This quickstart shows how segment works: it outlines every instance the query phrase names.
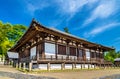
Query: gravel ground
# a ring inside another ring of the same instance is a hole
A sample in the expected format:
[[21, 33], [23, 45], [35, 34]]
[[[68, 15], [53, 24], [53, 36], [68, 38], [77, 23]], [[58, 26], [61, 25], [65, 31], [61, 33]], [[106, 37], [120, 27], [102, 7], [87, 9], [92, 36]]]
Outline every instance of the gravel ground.
[[[11, 76], [13, 76], [9, 74], [11, 73], [15, 75], [14, 76], [18, 77], [15, 79], [55, 79], [53, 78], [62, 79], [93, 79], [104, 76], [108, 76], [116, 74], [120, 74], [120, 68], [118, 69], [107, 69], [93, 70], [87, 70], [73, 71], [75, 70], [68, 72], [47, 72], [36, 74], [32, 74], [34, 73], [30, 74], [30, 72], [28, 76], [28, 74], [24, 74], [21, 72], [17, 70], [16, 69], [9, 66], [0, 66], [0, 72], [7, 74], [5, 73], [7, 73]], [[9, 79], [7, 78], [1, 78], [0, 76], [0, 79]]]
[[10, 67], [11, 66], [6, 66], [0, 65], [0, 79], [56, 79], [52, 77], [49, 77], [45, 76], [47, 77], [43, 76], [39, 76], [26, 74], [19, 71], [14, 68]]

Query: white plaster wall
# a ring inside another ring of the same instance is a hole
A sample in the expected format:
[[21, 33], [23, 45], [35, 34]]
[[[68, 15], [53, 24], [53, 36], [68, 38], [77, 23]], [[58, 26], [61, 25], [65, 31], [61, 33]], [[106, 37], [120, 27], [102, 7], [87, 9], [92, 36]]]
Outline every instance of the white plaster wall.
[[50, 54], [55, 54], [55, 44], [47, 43], [45, 43], [45, 53]]
[[76, 64], [76, 68], [78, 69], [81, 68], [81, 64]]
[[34, 47], [30, 49], [30, 57], [31, 59], [36, 56], [36, 46], [34, 46]]
[[69, 59], [75, 60], [73, 59], [77, 60], [77, 56], [69, 56]]
[[60, 59], [61, 60], [63, 56], [64, 61], [65, 60], [66, 60], [67, 55], [59, 55], [58, 53], [57, 57], [58, 55], [58, 61]]
[[39, 64], [38, 67], [39, 69], [43, 70], [47, 70], [47, 64]]
[[[36, 65], [38, 64], [34, 65], [33, 64], [33, 68], [39, 68], [41, 70], [47, 70], [47, 64], [42, 64]], [[60, 70], [61, 68], [61, 64], [50, 64], [50, 69], [53, 70]], [[65, 69], [72, 69], [72, 64], [65, 64]], [[83, 64], [76, 64], [76, 69], [81, 69], [81, 65], [82, 65], [82, 68], [84, 68], [84, 65]], [[95, 66], [90, 64], [89, 67], [91, 68], [95, 68], [93, 67]], [[88, 68], [88, 64], [85, 64], [85, 68], [87, 69]]]
[[72, 64], [65, 64], [65, 69], [72, 69]]
[[86, 59], [89, 60], [90, 60], [90, 52], [88, 51], [86, 51]]
[[61, 69], [61, 64], [51, 64], [51, 70], [56, 70]]

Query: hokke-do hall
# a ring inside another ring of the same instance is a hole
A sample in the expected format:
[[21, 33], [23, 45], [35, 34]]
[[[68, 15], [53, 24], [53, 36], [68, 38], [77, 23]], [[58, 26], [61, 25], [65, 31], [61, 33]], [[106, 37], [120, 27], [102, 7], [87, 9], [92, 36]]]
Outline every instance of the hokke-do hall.
[[33, 19], [28, 29], [25, 33], [15, 45], [15, 46], [10, 49], [9, 51], [18, 53], [18, 66], [25, 66], [32, 69], [36, 69], [37, 68], [41, 70], [45, 70], [60, 69], [64, 70], [65, 69], [72, 69], [76, 68], [80, 69], [85, 68], [90, 68], [110, 66], [112, 65], [112, 63], [104, 60], [104, 53], [111, 50], [114, 50], [114, 48], [105, 46], [103, 45], [94, 43], [70, 34], [54, 29], [46, 27], [41, 24], [35, 20]]

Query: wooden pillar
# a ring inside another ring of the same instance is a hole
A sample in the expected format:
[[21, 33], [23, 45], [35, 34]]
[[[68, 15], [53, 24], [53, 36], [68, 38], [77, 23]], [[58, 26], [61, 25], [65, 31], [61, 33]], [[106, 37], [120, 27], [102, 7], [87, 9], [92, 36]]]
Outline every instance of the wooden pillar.
[[11, 62], [11, 66], [13, 67], [13, 63], [14, 64], [12, 60]]
[[81, 69], [83, 69], [82, 62], [81, 64]]
[[40, 48], [39, 50], [40, 46], [41, 45], [37, 45], [36, 51], [37, 49], [36, 54], [37, 60], [39, 60], [39, 54]]
[[95, 59], [97, 62], [97, 50], [95, 50]]
[[18, 68], [18, 63], [15, 63], [16, 68]]
[[86, 61], [86, 51], [83, 47], [82, 51], [83, 53], [83, 61]]
[[120, 64], [118, 64], [119, 69], [120, 68]]
[[115, 65], [113, 63], [113, 68], [115, 68]]
[[90, 64], [88, 64], [88, 69], [90, 69]]
[[58, 50], [57, 39], [55, 39], [55, 51], [56, 61], [58, 59], [57, 54], [58, 54]]
[[61, 70], [64, 70], [65, 68], [65, 63], [62, 63], [61, 66]]
[[101, 68], [101, 63], [99, 63], [99, 68]]
[[32, 62], [29, 62], [29, 71], [33, 70], [32, 69]]
[[83, 63], [83, 68], [85, 68], [85, 63]]
[[76, 43], [77, 49], [77, 60], [79, 60], [79, 50], [78, 43]]
[[26, 63], [23, 63], [23, 70], [27, 69], [26, 68]]
[[66, 58], [69, 59], [70, 52], [69, 51], [69, 42], [67, 41], [66, 49], [66, 53], [68, 57]]
[[91, 49], [89, 49], [90, 55], [90, 61], [91, 63], [92, 54]]
[[91, 68], [93, 68], [93, 64], [91, 62], [90, 66], [91, 64]]
[[45, 42], [44, 41], [45, 39], [43, 37], [42, 44], [42, 59], [45, 59]]
[[104, 62], [104, 64], [104, 70], [106, 67]]
[[47, 70], [50, 71], [50, 63], [48, 63], [47, 66]]
[[21, 69], [21, 62], [19, 62], [19, 69]]
[[76, 67], [76, 62], [75, 64], [75, 69]]
[[94, 69], [96, 69], [96, 64], [94, 64]]
[[75, 67], [75, 64], [73, 62], [72, 65], [72, 71]]

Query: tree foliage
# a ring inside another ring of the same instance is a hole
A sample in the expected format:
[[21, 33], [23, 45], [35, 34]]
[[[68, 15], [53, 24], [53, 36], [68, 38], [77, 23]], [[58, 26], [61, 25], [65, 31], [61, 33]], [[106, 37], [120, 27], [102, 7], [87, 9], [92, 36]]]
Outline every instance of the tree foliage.
[[117, 58], [117, 54], [115, 50], [110, 51], [106, 52], [106, 54], [104, 58], [105, 58], [105, 60], [109, 61], [114, 62], [114, 59]]
[[27, 27], [23, 25], [18, 24], [14, 25], [13, 25], [9, 23], [3, 23], [1, 20], [0, 23], [0, 55], [5, 55], [8, 49], [10, 49], [19, 39], [27, 29]]
[[70, 34], [68, 27], [64, 27], [63, 29], [65, 30], [63, 31]]
[[117, 51], [114, 50], [106, 52], [105, 57], [104, 55], [105, 60], [109, 61], [114, 62], [115, 57], [116, 58], [120, 58], [120, 51], [116, 52]]
[[117, 52], [117, 57], [120, 58], [120, 51]]

